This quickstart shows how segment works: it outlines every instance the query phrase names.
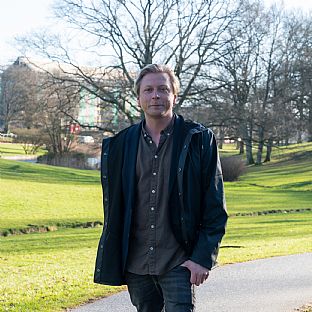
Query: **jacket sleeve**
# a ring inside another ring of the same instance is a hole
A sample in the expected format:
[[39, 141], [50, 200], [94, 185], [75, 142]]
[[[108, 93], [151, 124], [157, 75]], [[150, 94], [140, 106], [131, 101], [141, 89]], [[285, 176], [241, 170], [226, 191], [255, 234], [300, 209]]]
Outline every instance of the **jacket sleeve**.
[[226, 210], [224, 191], [222, 172], [215, 136], [209, 129], [202, 134], [201, 172], [202, 174], [201, 178], [202, 184], [201, 219], [198, 238], [190, 258], [191, 260], [209, 269], [215, 266], [221, 240], [225, 233], [226, 224], [228, 216]]

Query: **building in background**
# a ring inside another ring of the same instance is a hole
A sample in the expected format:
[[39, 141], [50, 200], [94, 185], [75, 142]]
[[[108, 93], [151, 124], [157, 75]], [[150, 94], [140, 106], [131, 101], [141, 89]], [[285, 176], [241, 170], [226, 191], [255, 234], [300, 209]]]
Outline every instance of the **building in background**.
[[[76, 67], [71, 64], [66, 64], [43, 60], [22, 57], [18, 57], [15, 62], [4, 70], [1, 75], [0, 102], [0, 127], [7, 132], [10, 127], [28, 128], [33, 126], [38, 127], [44, 120], [51, 121], [51, 114], [59, 119], [61, 126], [68, 131], [71, 125], [79, 125], [79, 130], [98, 131], [96, 130], [113, 128], [118, 130], [126, 125], [127, 121], [118, 108], [123, 105], [114, 105], [114, 101], [118, 96], [118, 89], [124, 83], [124, 79], [118, 70], [109, 71], [100, 68]], [[133, 110], [130, 114], [138, 115], [137, 111]]]

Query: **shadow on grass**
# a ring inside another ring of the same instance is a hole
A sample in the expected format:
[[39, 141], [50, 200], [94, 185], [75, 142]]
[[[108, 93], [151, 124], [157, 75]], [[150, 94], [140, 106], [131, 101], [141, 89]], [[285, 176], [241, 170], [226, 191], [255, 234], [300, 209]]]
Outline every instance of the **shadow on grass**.
[[[52, 232], [38, 233], [34, 233], [27, 235], [16, 235], [5, 237], [0, 238], [1, 244], [0, 251], [4, 252], [15, 253], [35, 253], [40, 251], [42, 253], [50, 253], [56, 251], [69, 250], [67, 249], [77, 248], [78, 244], [82, 248], [84, 247], [89, 248], [96, 245], [100, 236], [101, 230], [100, 226], [99, 228], [79, 229], [65, 229], [58, 231]], [[12, 242], [15, 242], [14, 250], [12, 250]]]
[[[272, 189], [276, 189], [276, 190], [280, 189], [287, 190], [287, 189], [302, 188], [306, 187], [311, 186], [312, 181], [305, 181], [303, 182], [299, 182], [289, 183], [281, 185], [264, 185], [253, 183], [246, 183], [245, 181], [245, 185], [255, 186], [255, 187]], [[305, 190], [310, 192], [310, 190], [309, 189]]]
[[284, 223], [285, 224], [296, 224], [300, 223], [305, 224], [307, 223], [307, 221], [303, 219], [302, 220], [294, 219], [286, 219], [284, 220], [272, 220], [260, 221], [256, 223], [259, 224], [265, 224], [276, 225]]
[[304, 160], [297, 161], [291, 160], [283, 161], [276, 163], [267, 164], [263, 166], [253, 167], [248, 168], [247, 174], [246, 174], [240, 178], [240, 182], [245, 183], [251, 186], [274, 189], [279, 190], [303, 190], [310, 191], [312, 186], [312, 163], [310, 159], [304, 158]]

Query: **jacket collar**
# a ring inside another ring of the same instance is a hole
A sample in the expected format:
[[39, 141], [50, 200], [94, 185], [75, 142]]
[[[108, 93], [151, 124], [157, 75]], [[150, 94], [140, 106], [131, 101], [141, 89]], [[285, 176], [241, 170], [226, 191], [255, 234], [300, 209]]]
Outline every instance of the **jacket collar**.
[[129, 128], [126, 134], [124, 144], [125, 149], [124, 150], [124, 157], [122, 174], [123, 188], [123, 194], [129, 198], [125, 199], [128, 200], [128, 204], [134, 204], [134, 199], [136, 178], [136, 163], [138, 148], [139, 140], [143, 121]]
[[[139, 140], [143, 124], [143, 120], [141, 122], [129, 128], [126, 134], [124, 144], [124, 155], [122, 175], [123, 187], [123, 193], [125, 197], [126, 207], [132, 206], [133, 208], [135, 198], [136, 176], [136, 163]], [[199, 124], [193, 123], [185, 122], [182, 116], [176, 114], [174, 123], [173, 134], [173, 143], [170, 174], [169, 181], [169, 194], [171, 193], [177, 174], [179, 157], [183, 148], [183, 144], [187, 135], [190, 130]]]

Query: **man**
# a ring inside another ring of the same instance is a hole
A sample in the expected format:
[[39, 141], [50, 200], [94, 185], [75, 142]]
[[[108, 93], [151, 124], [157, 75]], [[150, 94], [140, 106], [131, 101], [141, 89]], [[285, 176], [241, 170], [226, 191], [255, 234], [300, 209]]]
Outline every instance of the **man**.
[[166, 312], [194, 311], [194, 285], [200, 286], [208, 277], [209, 271], [215, 264], [220, 242], [224, 234], [227, 217], [224, 198], [222, 174], [214, 135], [210, 130], [197, 123], [187, 121], [173, 112], [179, 89], [179, 82], [170, 68], [165, 65], [151, 64], [142, 69], [135, 83], [138, 104], [144, 112], [145, 119], [140, 123], [129, 127], [113, 137], [103, 141], [101, 167], [105, 222], [98, 250], [94, 279], [96, 283], [115, 285], [127, 284], [132, 304], [141, 312], [161, 312], [164, 306]]

